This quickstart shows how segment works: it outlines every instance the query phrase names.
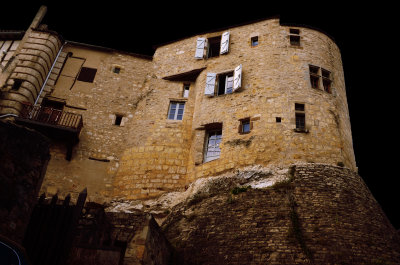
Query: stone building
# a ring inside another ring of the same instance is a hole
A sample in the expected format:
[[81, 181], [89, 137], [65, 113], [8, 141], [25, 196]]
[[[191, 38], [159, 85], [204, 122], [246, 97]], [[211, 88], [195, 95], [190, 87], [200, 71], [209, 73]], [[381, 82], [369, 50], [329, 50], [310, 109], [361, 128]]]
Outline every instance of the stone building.
[[[187, 38], [159, 46], [153, 57], [146, 56], [63, 40], [58, 34], [39, 26], [40, 13], [22, 39], [2, 40], [3, 54], [1, 114], [20, 114], [33, 106], [38, 117], [33, 121], [32, 117], [16, 118], [19, 123], [48, 127], [59, 131], [51, 149], [52, 153], [42, 190], [50, 194], [76, 192], [86, 187], [93, 201], [107, 201], [112, 198], [137, 199], [157, 196], [166, 191], [182, 189], [194, 180], [252, 164], [269, 165], [289, 165], [295, 162], [320, 162], [335, 165], [340, 164], [356, 170], [353, 150], [343, 71], [339, 48], [330, 37], [314, 29], [281, 25], [278, 17]], [[55, 110], [50, 114], [45, 112], [46, 106]], [[73, 124], [63, 124], [73, 119]]]
[[[350, 175], [357, 171], [354, 154], [343, 70], [340, 51], [333, 39], [321, 31], [302, 26], [284, 25], [276, 17], [210, 32], [159, 45], [152, 57], [65, 40], [57, 33], [39, 24], [46, 11], [42, 8], [26, 32], [0, 32], [1, 64], [0, 87], [0, 118], [14, 119], [16, 123], [38, 130], [52, 139], [50, 150], [51, 156], [41, 189], [44, 193], [65, 196], [70, 193], [75, 197], [87, 186], [89, 201], [101, 203], [151, 199], [173, 191], [182, 192], [199, 179], [221, 175], [251, 166], [287, 168], [294, 164], [324, 164], [328, 168], [347, 168]], [[386, 231], [390, 230], [390, 224], [385, 226]]]

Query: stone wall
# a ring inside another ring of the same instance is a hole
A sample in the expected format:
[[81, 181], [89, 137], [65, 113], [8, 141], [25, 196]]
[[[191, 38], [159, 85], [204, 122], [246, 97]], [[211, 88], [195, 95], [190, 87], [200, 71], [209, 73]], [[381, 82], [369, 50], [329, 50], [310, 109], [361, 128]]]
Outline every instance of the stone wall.
[[244, 178], [211, 179], [210, 184], [189, 199], [174, 208], [162, 227], [168, 239], [176, 249], [177, 254], [175, 264], [398, 264], [400, 260], [400, 241], [394, 229], [360, 177], [350, 169], [321, 164], [297, 164], [287, 169], [287, 178], [265, 188], [250, 188], [250, 181], [256, 179], [268, 181], [275, 178], [270, 172], [248, 172]]
[[22, 103], [35, 103], [38, 96], [56, 57], [62, 45], [62, 41], [57, 33], [45, 30], [35, 29], [30, 29], [25, 35], [23, 41], [18, 45], [21, 46], [15, 53], [15, 61], [14, 68], [8, 77], [2, 89], [3, 93], [0, 103], [0, 113], [4, 114], [8, 113], [19, 114], [22, 108]]
[[30, 215], [37, 198], [41, 183], [42, 183], [49, 158], [49, 140], [42, 135], [34, 131], [6, 122], [0, 121], [0, 234], [7, 237], [12, 240], [21, 244]]
[[[81, 114], [83, 118], [84, 125], [80, 135], [80, 142], [74, 147], [71, 161], [65, 160], [65, 142], [53, 142], [51, 150], [52, 157], [49, 164], [42, 190], [48, 194], [53, 194], [57, 193], [64, 196], [70, 192], [74, 199], [82, 188], [88, 187], [89, 200], [100, 202], [107, 201], [111, 195], [113, 182], [113, 177], [117, 171], [122, 153], [129, 138], [129, 125], [132, 121], [138, 99], [143, 93], [143, 85], [148, 77], [150, 63], [148, 59], [99, 47], [94, 47], [76, 43], [67, 43], [62, 50], [67, 56], [56, 83], [47, 96], [65, 101], [64, 111]], [[83, 67], [97, 69], [93, 82], [85, 82], [78, 79], [79, 73]], [[115, 122], [117, 114], [122, 116], [121, 123], [117, 126]], [[114, 67], [120, 67], [120, 73], [113, 72]]]
[[[232, 169], [254, 164], [271, 165], [288, 165], [297, 161], [328, 163], [334, 165], [343, 164], [355, 170], [356, 168], [353, 150], [343, 71], [340, 52], [337, 46], [329, 37], [318, 31], [306, 28], [293, 27], [300, 32], [301, 46], [290, 45], [289, 37], [292, 27], [280, 26], [278, 18], [263, 21], [191, 37], [158, 47], [153, 58], [154, 74], [146, 85], [148, 93], [138, 105], [134, 116], [128, 144], [133, 146], [125, 150], [115, 180], [115, 196], [130, 199], [138, 199], [158, 196], [168, 190], [182, 188], [198, 178], [216, 175]], [[204, 94], [207, 74], [231, 71], [238, 65], [242, 65], [242, 88], [231, 94], [209, 97]], [[226, 31], [230, 32], [229, 53], [220, 56], [204, 59], [195, 59], [196, 42], [198, 37], [209, 38], [222, 35]], [[219, 159], [204, 163], [203, 160], [207, 138], [207, 127], [217, 123], [222, 125], [222, 141], [220, 145], [221, 153]], [[319, 90], [311, 87], [309, 65], [315, 65], [331, 72], [332, 92], [324, 92], [321, 82]], [[185, 113], [182, 121], [168, 120], [167, 116], [169, 103], [173, 101], [185, 102]], [[301, 132], [295, 130], [295, 103], [305, 104], [306, 130]], [[189, 98], [182, 98], [182, 89], [186, 79], [194, 71], [198, 76], [191, 79]], [[238, 132], [240, 120], [247, 118], [252, 122], [252, 130], [248, 133], [242, 134]], [[250, 43], [251, 36], [259, 36], [259, 44], [253, 47]]]

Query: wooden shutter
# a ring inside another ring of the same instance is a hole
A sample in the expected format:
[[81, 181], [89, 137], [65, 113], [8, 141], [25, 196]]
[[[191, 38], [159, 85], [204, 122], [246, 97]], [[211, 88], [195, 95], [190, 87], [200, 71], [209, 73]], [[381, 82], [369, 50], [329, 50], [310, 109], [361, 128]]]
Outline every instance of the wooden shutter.
[[228, 53], [229, 47], [229, 41], [230, 33], [228, 32], [224, 32], [222, 35], [221, 39], [220, 54], [223, 54]]
[[235, 91], [241, 87], [242, 71], [242, 65], [240, 65], [236, 67], [234, 71], [234, 78], [233, 91]]
[[196, 47], [195, 58], [198, 59], [203, 59], [204, 54], [204, 50], [206, 46], [206, 39], [204, 38], [198, 38], [197, 40]]
[[216, 80], [216, 73], [207, 73], [206, 85], [205, 90], [205, 95], [214, 96]]

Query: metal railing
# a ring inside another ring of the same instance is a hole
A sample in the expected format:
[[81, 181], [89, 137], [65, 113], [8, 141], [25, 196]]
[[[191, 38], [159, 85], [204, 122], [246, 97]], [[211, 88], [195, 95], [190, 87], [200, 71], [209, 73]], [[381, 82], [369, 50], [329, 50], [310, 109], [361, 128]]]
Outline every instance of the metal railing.
[[28, 104], [24, 104], [21, 112], [19, 116], [20, 119], [24, 119], [46, 124], [51, 125], [72, 129], [73, 129], [79, 132], [83, 126], [83, 122], [82, 115], [68, 112], [57, 109], [49, 108], [50, 107], [35, 106]]

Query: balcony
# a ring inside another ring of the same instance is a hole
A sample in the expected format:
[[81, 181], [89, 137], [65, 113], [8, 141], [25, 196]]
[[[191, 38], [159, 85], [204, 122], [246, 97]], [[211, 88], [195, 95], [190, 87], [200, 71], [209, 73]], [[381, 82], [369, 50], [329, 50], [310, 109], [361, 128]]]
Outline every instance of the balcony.
[[79, 140], [79, 135], [83, 125], [83, 120], [82, 115], [64, 111], [63, 110], [40, 106], [33, 106], [30, 104], [24, 104], [20, 115], [16, 118], [16, 122], [21, 125], [34, 129], [44, 134], [50, 138], [65, 143], [67, 146], [67, 152], [66, 159], [70, 161], [72, 154], [72, 148]]

